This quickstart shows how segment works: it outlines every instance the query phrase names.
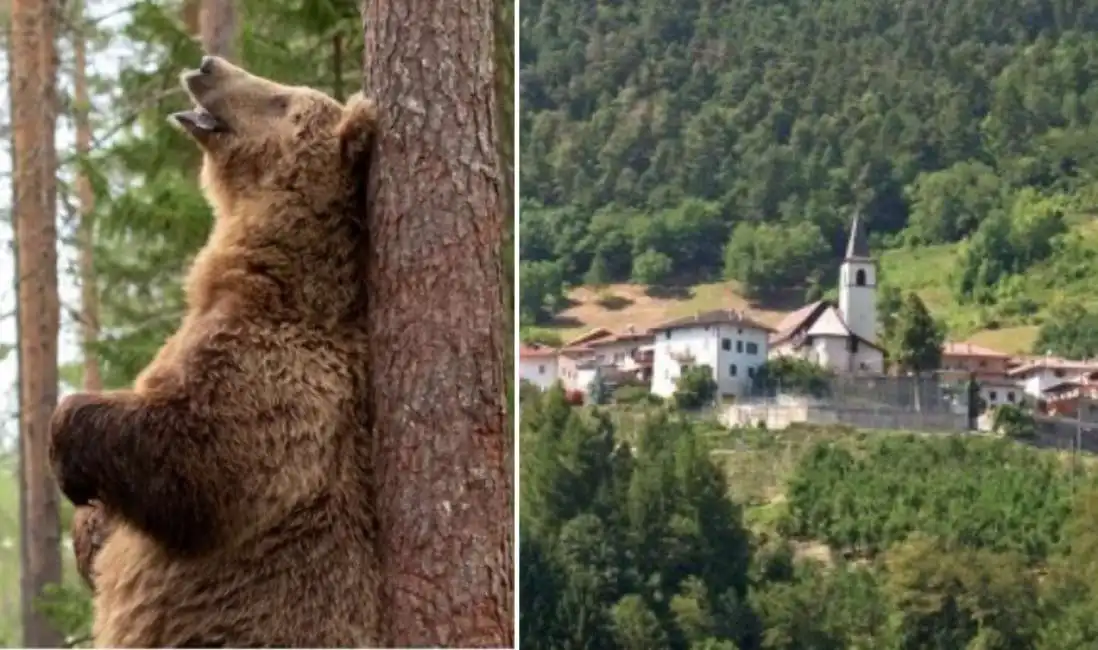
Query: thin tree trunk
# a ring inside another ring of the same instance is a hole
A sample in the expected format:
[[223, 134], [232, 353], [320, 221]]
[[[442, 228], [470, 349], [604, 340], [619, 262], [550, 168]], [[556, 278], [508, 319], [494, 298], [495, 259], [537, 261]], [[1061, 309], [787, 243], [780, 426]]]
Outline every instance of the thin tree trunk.
[[200, 31], [201, 0], [184, 0], [181, 11], [181, 17], [187, 34], [192, 37], [199, 37]]
[[235, 58], [235, 52], [236, 14], [233, 0], [201, 0], [201, 5], [199, 17], [201, 42], [207, 54], [216, 55], [231, 60]]
[[[94, 195], [90, 179], [82, 168], [77, 176], [77, 189], [80, 208], [80, 222], [78, 238], [81, 291], [81, 322], [84, 367], [83, 388], [87, 391], [98, 391], [103, 389], [99, 360], [95, 349], [98, 342], [99, 326], [97, 283], [94, 265]], [[74, 99], [77, 155], [84, 159], [91, 151], [92, 132], [90, 122], [90, 102], [87, 83], [86, 36], [84, 24], [85, 16], [83, 0], [77, 0], [73, 9], [76, 27], [73, 33], [74, 63]]]
[[56, 405], [58, 385], [57, 346], [59, 323], [55, 211], [55, 188], [56, 156], [54, 138], [56, 115], [55, 79], [57, 65], [55, 35], [59, 6], [52, 0], [13, 0], [11, 7], [11, 46], [13, 157], [15, 200], [14, 218], [18, 253], [18, 296], [20, 344], [20, 468], [24, 518], [21, 539], [23, 644], [28, 647], [60, 647], [62, 637], [36, 609], [35, 602], [47, 584], [61, 582], [60, 529], [58, 506], [58, 492], [49, 467], [47, 449], [48, 421]]
[[379, 551], [382, 564], [382, 611], [386, 611], [386, 642], [397, 647], [511, 647], [513, 643], [512, 441], [505, 426], [505, 348], [512, 340], [504, 325], [501, 246], [504, 211], [497, 116], [492, 0], [444, 3], [415, 0], [363, 0], [367, 93], [379, 102], [380, 129], [370, 181], [368, 284], [371, 303], [368, 320], [372, 345], [371, 408], [378, 482]]
[[337, 32], [332, 37], [332, 47], [333, 97], [340, 102], [344, 102], [346, 98], [344, 89], [343, 68], [344, 63], [342, 35]]

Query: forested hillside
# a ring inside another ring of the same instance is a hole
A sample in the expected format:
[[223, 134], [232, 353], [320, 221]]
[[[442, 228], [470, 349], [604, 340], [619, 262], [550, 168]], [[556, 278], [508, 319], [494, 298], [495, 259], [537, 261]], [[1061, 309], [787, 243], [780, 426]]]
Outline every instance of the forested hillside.
[[[532, 0], [523, 4], [521, 154], [524, 317], [528, 323], [546, 319], [562, 305], [560, 284], [632, 281], [649, 285], [731, 279], [750, 297], [764, 300], [779, 289], [825, 290], [830, 286], [852, 213], [859, 211], [869, 223], [874, 249], [952, 245], [931, 286], [914, 288], [947, 293], [950, 302], [970, 310], [959, 320], [968, 326], [1040, 323], [1055, 308], [1053, 293], [1089, 274], [1098, 248], [1086, 227], [1098, 197], [1094, 181], [1098, 166], [1098, 5], [1062, 0], [961, 0], [687, 1], [671, 7], [652, 1]], [[1036, 268], [1053, 279], [1051, 286], [1026, 286], [1023, 275]], [[912, 278], [884, 276], [883, 282], [904, 287]]]
[[569, 407], [562, 390], [522, 391], [521, 646], [523, 650], [595, 649], [604, 650], [1085, 650], [1098, 645], [1094, 509], [1098, 504], [1094, 470], [1049, 451], [1039, 451], [1002, 439], [812, 429], [717, 431], [703, 422], [652, 409], [630, 435], [611, 409]]

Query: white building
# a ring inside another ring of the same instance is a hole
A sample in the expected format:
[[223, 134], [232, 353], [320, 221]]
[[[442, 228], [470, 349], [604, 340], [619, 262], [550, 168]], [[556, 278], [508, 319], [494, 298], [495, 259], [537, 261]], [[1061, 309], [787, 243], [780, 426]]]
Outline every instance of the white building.
[[519, 372], [520, 380], [524, 380], [544, 390], [550, 388], [558, 379], [558, 362], [557, 351], [551, 347], [538, 345], [521, 345], [519, 352]]
[[668, 398], [676, 391], [676, 382], [684, 370], [693, 366], [705, 365], [710, 368], [718, 385], [718, 394], [722, 396], [740, 396], [749, 387], [757, 368], [766, 361], [768, 352], [768, 336], [773, 330], [742, 313], [732, 310], [717, 310], [679, 319], [665, 323], [651, 330], [654, 336], [653, 351], [652, 393]]
[[790, 314], [777, 326], [777, 330], [769, 341], [770, 357], [791, 356], [809, 360], [835, 372], [844, 374], [865, 373], [879, 374], [884, 372], [884, 352], [876, 342], [877, 312], [876, 308], [877, 270], [876, 262], [870, 257], [865, 227], [857, 214], [853, 219], [846, 255], [840, 268], [839, 305], [829, 301], [818, 301], [805, 306]]
[[1098, 369], [1098, 363], [1087, 361], [1077, 361], [1048, 356], [1042, 357], [1033, 357], [1008, 371], [1008, 376], [1019, 383], [1026, 394], [1035, 398], [1042, 398], [1046, 390], [1051, 387], [1064, 382], [1066, 378], [1093, 370]]
[[840, 268], [840, 281], [839, 312], [851, 332], [856, 336], [872, 344], [876, 343], [878, 325], [876, 303], [877, 279], [877, 264], [870, 254], [866, 229], [859, 215], [855, 214], [853, 219], [845, 257]]

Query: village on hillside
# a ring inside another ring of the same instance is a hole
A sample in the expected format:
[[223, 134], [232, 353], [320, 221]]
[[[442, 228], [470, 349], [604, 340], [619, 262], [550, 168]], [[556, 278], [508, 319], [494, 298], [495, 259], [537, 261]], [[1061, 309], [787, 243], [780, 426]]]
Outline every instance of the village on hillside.
[[[855, 215], [839, 273], [838, 301], [818, 300], [792, 311], [772, 327], [745, 309], [720, 309], [695, 313], [642, 329], [626, 325], [620, 332], [597, 326], [557, 347], [524, 343], [520, 348], [519, 379], [544, 390], [558, 382], [576, 400], [590, 400], [594, 387], [644, 386], [657, 398], [672, 398], [685, 372], [705, 366], [715, 384], [720, 419], [728, 425], [762, 424], [777, 429], [796, 422], [839, 423], [886, 429], [959, 430], [990, 427], [989, 413], [1003, 405], [1026, 406], [1045, 420], [1093, 421], [1098, 412], [1088, 401], [1098, 398], [1098, 360], [1075, 360], [1043, 355], [1013, 355], [968, 342], [944, 341], [938, 370], [916, 378], [889, 370], [878, 336], [877, 262], [871, 257], [864, 222]], [[828, 379], [828, 389], [814, 394], [771, 387], [761, 391], [757, 375], [768, 361], [793, 359], [820, 367]]]

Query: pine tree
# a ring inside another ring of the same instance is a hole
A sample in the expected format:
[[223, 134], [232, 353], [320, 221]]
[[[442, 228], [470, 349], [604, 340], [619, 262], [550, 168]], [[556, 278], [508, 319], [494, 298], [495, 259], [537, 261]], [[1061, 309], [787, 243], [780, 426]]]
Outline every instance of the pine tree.
[[54, 139], [57, 115], [57, 31], [59, 6], [46, 0], [15, 0], [11, 5], [10, 80], [12, 113], [15, 223], [17, 245], [20, 429], [22, 616], [23, 645], [30, 647], [58, 647], [62, 640], [57, 630], [35, 605], [50, 585], [61, 583], [59, 497], [48, 459], [48, 423], [57, 402], [58, 371], [57, 350], [60, 315], [57, 269], [56, 186], [57, 159]]

